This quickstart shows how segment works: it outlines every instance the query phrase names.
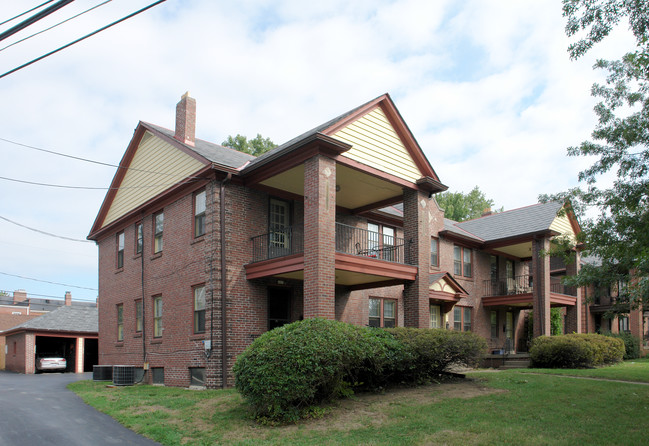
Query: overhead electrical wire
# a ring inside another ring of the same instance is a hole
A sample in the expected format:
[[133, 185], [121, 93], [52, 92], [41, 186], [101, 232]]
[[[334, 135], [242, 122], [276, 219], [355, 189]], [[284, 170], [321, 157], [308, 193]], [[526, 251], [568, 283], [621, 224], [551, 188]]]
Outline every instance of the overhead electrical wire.
[[190, 184], [207, 178], [199, 178], [188, 181], [163, 184], [145, 185], [134, 186], [114, 187], [77, 186], [63, 185], [48, 183], [36, 182], [0, 176], [0, 179], [3, 180], [27, 184], [47, 187], [82, 190], [116, 190], [139, 189], [144, 189], [189, 184]]
[[19, 223], [2, 216], [0, 216], [0, 219], [8, 222], [20, 227], [39, 233], [45, 235], [53, 237], [70, 241], [89, 243], [95, 243], [89, 240], [72, 238], [58, 235], [47, 232], [30, 227]]
[[76, 0], [59, 0], [58, 2], [39, 12], [18, 24], [5, 31], [0, 34], [0, 41], [1, 41], [19, 32], [38, 21], [57, 11], [62, 8]]
[[50, 30], [63, 24], [80, 16], [112, 1], [113, 0], [105, 0], [105, 1], [88, 9], [69, 18], [47, 28], [16, 41], [2, 48], [0, 48], [0, 52], [17, 44], [25, 41], [31, 38]]
[[0, 79], [33, 64], [58, 52], [84, 40], [97, 34], [111, 27], [135, 16], [153, 7], [166, 1], [167, 0], [159, 0], [143, 8], [120, 19], [94, 31], [78, 39], [60, 47], [13, 69], [0, 75]]
[[2, 22], [0, 22], [0, 26], [12, 21], [39, 8], [49, 3], [51, 3], [55, 0], [48, 0], [43, 3], [28, 10], [20, 14], [13, 17]]
[[[137, 172], [166, 176], [177, 177], [183, 177], [176, 174], [164, 172], [160, 172], [130, 167], [125, 167], [118, 165], [95, 160], [90, 159], [67, 154], [51, 150], [25, 144], [0, 137], [0, 141], [2, 141], [19, 146], [50, 154], [68, 158], [99, 165]], [[189, 179], [193, 179], [202, 180], [202, 177], [186, 177]]]
[[88, 290], [93, 291], [98, 291], [98, 288], [93, 288], [74, 285], [50, 281], [39, 279], [18, 275], [8, 273], [0, 271], [0, 274], [3, 275], [13, 277], [40, 282], [68, 287]]

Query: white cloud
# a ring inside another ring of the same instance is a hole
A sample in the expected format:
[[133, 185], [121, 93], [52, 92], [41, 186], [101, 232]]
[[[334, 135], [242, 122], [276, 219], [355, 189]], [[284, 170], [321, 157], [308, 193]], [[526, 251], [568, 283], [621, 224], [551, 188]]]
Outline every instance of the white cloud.
[[[116, 164], [121, 158], [139, 119], [173, 128], [175, 104], [187, 89], [198, 100], [197, 137], [219, 143], [229, 134], [265, 135], [279, 143], [383, 93], [389, 92], [441, 179], [450, 189], [468, 191], [477, 184], [497, 205], [512, 208], [533, 203], [539, 193], [559, 191], [575, 184], [577, 171], [587, 165], [584, 160], [565, 158], [565, 148], [587, 138], [594, 124], [589, 88], [598, 75], [590, 70], [595, 56], [569, 62], [560, 1], [444, 1], [404, 0], [315, 2], [252, 0], [226, 2], [196, 1], [167, 2], [137, 17], [0, 80], [0, 137], [23, 143]], [[61, 282], [96, 287], [96, 247], [44, 237], [0, 221], [0, 249], [9, 254], [0, 261], [0, 271]], [[78, 191], [23, 185], [0, 180], [2, 196], [0, 215], [49, 232], [82, 239], [88, 233], [105, 191]], [[108, 187], [115, 170], [48, 155], [0, 142], [0, 175], [48, 183]], [[144, 0], [113, 2], [61, 28], [0, 52], [1, 73], [150, 3]], [[632, 42], [621, 29], [596, 49], [598, 54], [614, 57]], [[0, 276], [0, 289], [23, 288], [62, 293], [60, 288]], [[40, 24], [44, 26], [92, 5], [76, 1]], [[7, 17], [26, 8], [23, 2], [12, 2], [2, 14]]]

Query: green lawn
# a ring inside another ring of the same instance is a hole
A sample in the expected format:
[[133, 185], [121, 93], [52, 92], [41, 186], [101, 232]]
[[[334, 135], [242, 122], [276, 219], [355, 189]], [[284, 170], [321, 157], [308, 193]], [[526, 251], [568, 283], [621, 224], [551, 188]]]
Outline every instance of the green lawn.
[[[259, 426], [250, 420], [245, 404], [235, 390], [200, 391], [139, 385], [127, 387], [108, 388], [106, 384], [87, 381], [73, 383], [69, 386], [89, 404], [110, 415], [128, 427], [166, 445], [249, 444], [348, 444], [381, 445], [460, 444], [573, 445], [578, 444], [603, 445], [644, 444], [647, 440], [644, 414], [649, 413], [649, 386], [627, 383], [574, 379], [548, 374], [530, 374], [523, 370], [471, 373], [467, 380], [409, 389], [397, 389], [381, 394], [362, 395], [337, 403], [322, 419], [308, 420], [295, 425], [276, 427]], [[649, 360], [637, 360], [604, 369], [583, 371], [617, 379], [649, 381]], [[582, 371], [553, 371], [578, 375]]]
[[526, 371], [531, 373], [559, 374], [564, 375], [579, 376], [610, 379], [626, 381], [649, 382], [649, 357], [640, 359], [626, 361], [613, 367], [606, 367], [591, 369], [569, 369], [565, 370], [557, 369], [527, 369]]

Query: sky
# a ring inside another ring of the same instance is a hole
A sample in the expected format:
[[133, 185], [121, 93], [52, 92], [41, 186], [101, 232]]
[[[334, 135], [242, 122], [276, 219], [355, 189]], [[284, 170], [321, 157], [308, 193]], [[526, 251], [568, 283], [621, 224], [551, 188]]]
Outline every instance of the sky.
[[[577, 185], [577, 174], [592, 163], [591, 159], [566, 156], [566, 149], [588, 139], [596, 123], [590, 91], [593, 82], [603, 82], [603, 73], [591, 69], [597, 58], [618, 58], [634, 44], [624, 25], [577, 62], [569, 60], [560, 0], [335, 0], [323, 2], [252, 0], [217, 2], [209, 0], [168, 0], [147, 11], [0, 79], [0, 271], [0, 291], [26, 290], [29, 296], [61, 298], [70, 290], [74, 299], [93, 301], [97, 296], [97, 246], [86, 239], [115, 172], [114, 167], [46, 153], [36, 148], [117, 166], [140, 120], [173, 129], [176, 103], [187, 90], [197, 101], [196, 137], [219, 144], [230, 135], [265, 136], [279, 144], [384, 93], [389, 93], [442, 182], [453, 192], [468, 192], [477, 185], [498, 207], [507, 210], [537, 203], [539, 194], [560, 192]], [[7, 72], [151, 4], [153, 0], [78, 0], [22, 31], [0, 41], [0, 75]], [[44, 0], [0, 0], [0, 23], [40, 4]], [[22, 42], [14, 43], [104, 2], [100, 7]], [[0, 26], [0, 34], [25, 19], [28, 15]]]

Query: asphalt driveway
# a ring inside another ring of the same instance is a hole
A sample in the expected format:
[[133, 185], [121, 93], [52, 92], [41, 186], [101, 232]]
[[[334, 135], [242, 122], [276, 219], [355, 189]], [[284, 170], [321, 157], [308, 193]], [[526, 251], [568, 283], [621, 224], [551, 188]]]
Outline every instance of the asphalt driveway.
[[91, 373], [79, 374], [48, 373], [36, 375], [22, 375], [0, 370], [0, 446], [17, 446], [40, 445], [64, 446], [136, 445], [157, 445], [157, 443], [138, 435], [122, 426], [110, 417], [91, 408], [72, 392], [66, 389], [66, 385], [74, 381], [93, 378]]

